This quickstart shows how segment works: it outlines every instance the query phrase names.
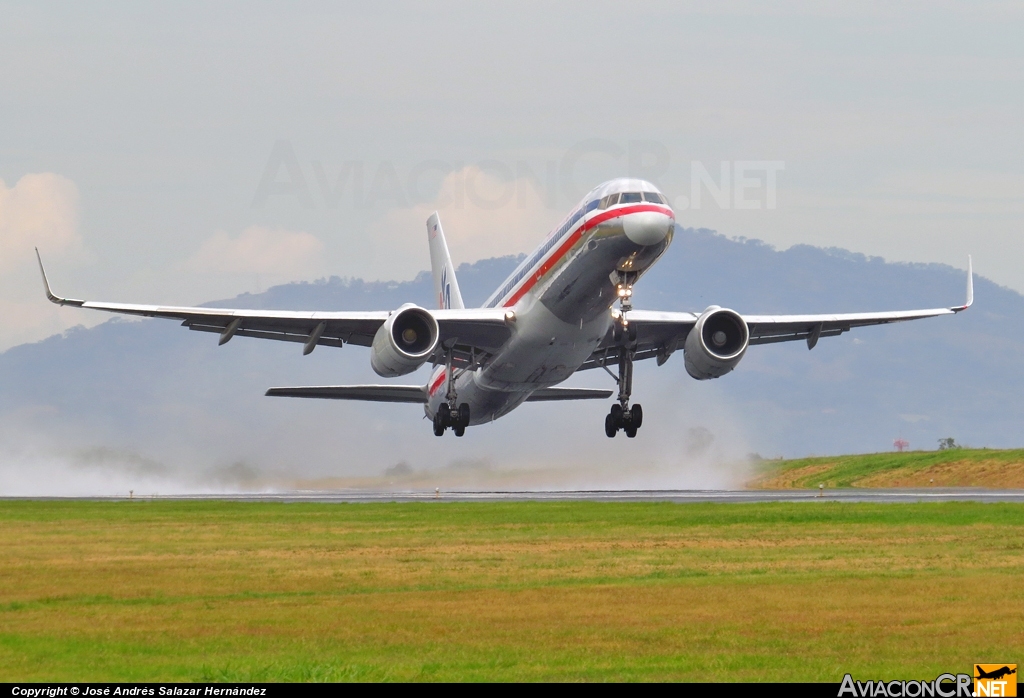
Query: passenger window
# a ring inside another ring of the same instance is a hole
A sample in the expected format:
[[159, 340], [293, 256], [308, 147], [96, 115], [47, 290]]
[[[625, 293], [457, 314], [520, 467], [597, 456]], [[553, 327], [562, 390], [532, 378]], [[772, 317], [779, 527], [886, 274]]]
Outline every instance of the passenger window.
[[666, 202], [663, 196], [657, 193], [646, 192], [642, 195], [645, 201], [654, 203], [665, 204]]
[[633, 203], [637, 203], [641, 202], [641, 193], [622, 193], [619, 203], [624, 204]]
[[619, 194], [615, 193], [606, 196], [601, 199], [600, 208], [602, 209], [606, 209], [617, 204], [618, 202]]

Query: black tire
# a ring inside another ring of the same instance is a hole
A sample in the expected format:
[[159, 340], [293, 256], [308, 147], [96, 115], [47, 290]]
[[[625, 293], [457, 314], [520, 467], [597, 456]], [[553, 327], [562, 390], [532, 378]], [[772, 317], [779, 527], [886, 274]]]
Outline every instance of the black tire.
[[615, 419], [617, 423], [621, 421], [623, 413], [623, 409], [621, 405], [617, 403], [612, 405], [610, 411], [610, 415]]
[[628, 438], [635, 438], [637, 433], [636, 427], [630, 426], [625, 429], [625, 432]]
[[439, 437], [444, 435], [445, 428], [440, 419], [440, 415], [439, 413], [434, 416], [433, 422], [433, 431], [436, 437], [437, 436]]
[[614, 438], [617, 432], [617, 427], [614, 415], [610, 414], [606, 415], [605, 424], [605, 431], [606, 435], [610, 438]]
[[631, 409], [631, 424], [634, 429], [638, 429], [642, 426], [643, 416], [643, 411], [640, 404], [635, 404]]
[[460, 426], [464, 428], [469, 426], [470, 420], [470, 406], [466, 403], [461, 403], [458, 408], [458, 421]]
[[462, 437], [465, 433], [465, 426], [461, 425], [453, 427], [453, 431], [456, 437]]
[[442, 403], [439, 407], [437, 413], [443, 427], [453, 426], [451, 410], [447, 403]]

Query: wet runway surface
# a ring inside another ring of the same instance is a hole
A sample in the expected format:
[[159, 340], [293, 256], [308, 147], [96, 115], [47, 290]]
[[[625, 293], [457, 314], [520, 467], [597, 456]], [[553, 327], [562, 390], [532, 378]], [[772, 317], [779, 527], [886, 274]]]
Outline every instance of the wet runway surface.
[[[984, 502], [1024, 502], [1024, 490], [997, 490], [978, 488], [935, 488], [916, 489], [872, 489], [798, 490], [608, 490], [576, 491], [383, 491], [361, 490], [323, 492], [317, 491], [302, 491], [267, 493], [159, 495], [137, 497], [135, 499], [248, 501], [277, 502], [351, 503], [444, 501], [453, 502], [556, 501], [697, 503], [702, 502], [737, 503], [838, 501], [843, 502], [896, 503], [957, 501]], [[102, 500], [128, 499], [122, 497], [83, 497], [70, 499]], [[69, 499], [65, 498], [31, 497], [31, 499]]]

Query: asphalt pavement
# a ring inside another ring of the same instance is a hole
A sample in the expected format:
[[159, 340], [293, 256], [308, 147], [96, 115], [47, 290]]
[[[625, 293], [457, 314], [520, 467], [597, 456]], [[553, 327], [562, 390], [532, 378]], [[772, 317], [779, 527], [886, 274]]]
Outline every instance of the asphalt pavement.
[[[999, 490], [979, 488], [934, 488], [787, 490], [594, 490], [572, 491], [498, 491], [388, 490], [302, 491], [247, 493], [159, 495], [135, 497], [139, 499], [179, 500], [214, 500], [280, 502], [351, 503], [436, 501], [441, 502], [559, 501], [696, 503], [701, 502], [735, 503], [836, 501], [843, 502], [896, 503], [960, 501], [981, 502], [1024, 502], [1024, 490]], [[63, 499], [120, 500], [127, 496], [63, 498], [33, 497], [29, 499]]]

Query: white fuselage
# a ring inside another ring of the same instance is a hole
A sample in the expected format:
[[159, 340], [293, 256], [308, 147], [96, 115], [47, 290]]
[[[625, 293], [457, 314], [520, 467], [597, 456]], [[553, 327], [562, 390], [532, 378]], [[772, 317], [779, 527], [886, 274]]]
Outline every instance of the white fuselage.
[[[485, 367], [454, 373], [458, 402], [470, 404], [471, 424], [486, 423], [504, 415], [523, 403], [533, 391], [558, 384], [574, 373], [590, 356], [610, 330], [613, 319], [610, 309], [617, 300], [617, 285], [623, 277], [634, 283], [662, 254], [671, 242], [675, 215], [658, 190], [650, 183], [634, 179], [617, 179], [595, 188], [518, 268], [486, 302], [485, 307], [505, 307], [515, 315], [510, 339]], [[424, 409], [431, 419], [447, 396], [447, 373], [444, 367], [435, 368], [428, 382], [429, 399]]]

